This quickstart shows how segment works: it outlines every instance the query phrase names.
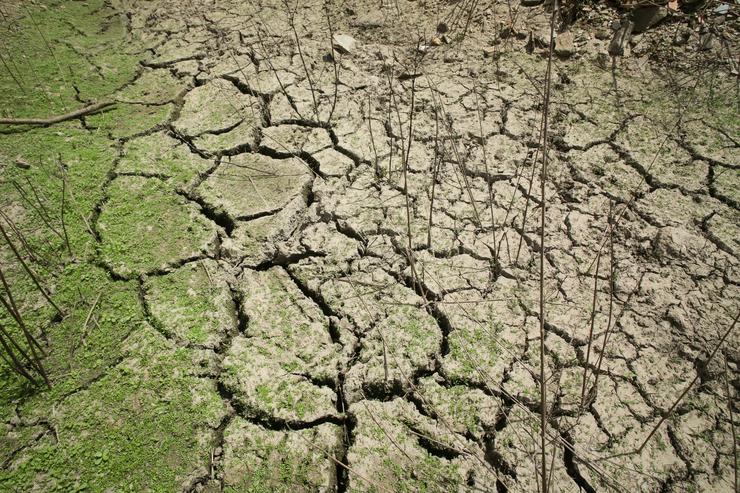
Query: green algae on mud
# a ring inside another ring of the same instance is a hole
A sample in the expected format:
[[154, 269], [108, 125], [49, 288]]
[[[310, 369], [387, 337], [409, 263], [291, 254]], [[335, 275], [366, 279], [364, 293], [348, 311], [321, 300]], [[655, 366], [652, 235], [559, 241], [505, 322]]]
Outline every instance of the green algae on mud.
[[186, 264], [169, 274], [148, 278], [144, 284], [144, 296], [154, 323], [171, 338], [201, 347], [218, 348], [224, 339], [238, 324], [237, 317], [228, 279], [218, 271], [219, 267], [216, 261], [207, 259]]
[[[201, 350], [176, 347], [150, 326], [140, 300], [140, 287], [137, 281], [114, 281], [108, 271], [100, 267], [99, 250], [121, 265], [155, 267], [116, 233], [116, 220], [131, 219], [137, 201], [116, 183], [108, 184], [119, 156], [120, 144], [108, 137], [129, 137], [165, 123], [182, 84], [158, 84], [145, 74], [138, 83], [131, 84], [142, 72], [143, 47], [127, 32], [125, 15], [101, 0], [85, 2], [44, 1], [26, 9], [18, 9], [11, 25], [0, 24], [6, 53], [21, 89], [6, 70], [0, 73], [0, 104], [4, 117], [47, 117], [81, 107], [80, 100], [122, 99], [122, 103], [104, 113], [86, 118], [87, 128], [74, 120], [45, 128], [0, 126], [0, 196], [11, 201], [16, 223], [28, 232], [27, 242], [50, 263], [37, 271], [66, 315], [60, 321], [39, 296], [29, 278], [11, 266], [6, 273], [29, 326], [43, 329], [50, 354], [43, 360], [54, 386], [49, 390], [30, 387], [0, 364], [0, 491], [170, 491], [186, 488], [209, 471], [205, 469], [213, 448], [214, 432], [227, 412], [213, 380], [205, 377], [212, 371], [212, 358]], [[137, 177], [120, 179], [150, 193], [155, 213], [174, 216], [185, 235], [192, 222], [187, 211], [195, 207], [163, 183], [141, 183]], [[73, 256], [68, 255], [61, 239], [43, 226], [38, 214], [22, 204], [13, 187], [13, 180], [29, 190], [32, 183], [59, 229], [63, 166], [66, 183], [65, 223]], [[173, 185], [184, 185], [211, 165], [191, 155], [190, 163], [176, 165], [177, 153], [156, 161]], [[130, 143], [129, 165], [134, 172], [149, 172], [154, 166], [137, 153], [137, 144]], [[207, 242], [214, 238], [214, 225], [196, 222], [203, 227], [192, 233]], [[96, 222], [97, 206], [112, 199], [112, 207], [102, 215], [111, 225]], [[96, 241], [96, 226], [103, 226], [102, 236], [113, 241], [101, 246]], [[17, 159], [31, 165], [26, 169], [12, 165]], [[187, 251], [187, 255], [201, 252], [198, 245]], [[179, 250], [170, 257], [176, 262], [182, 259]], [[3, 314], [2, 324], [12, 326]], [[178, 248], [168, 237], [167, 246]]]
[[18, 19], [4, 21], [0, 26], [9, 63], [22, 89], [17, 86], [13, 77], [6, 71], [0, 72], [0, 91], [6, 111], [12, 109], [12, 117], [44, 117], [65, 112], [79, 106], [76, 96], [86, 99], [100, 99], [111, 96], [114, 91], [129, 82], [139, 69], [138, 62], [142, 48], [127, 36], [124, 16], [103, 0], [93, 0], [86, 2], [65, 2], [46, 0], [36, 7], [19, 9]]
[[0, 484], [12, 491], [27, 491], [34, 487], [44, 491], [100, 491], [112, 488], [122, 491], [168, 491], [185, 487], [205, 472], [204, 467], [211, 452], [213, 432], [225, 415], [225, 408], [213, 381], [198, 376], [199, 368], [189, 350], [174, 347], [152, 328], [142, 324], [125, 342], [120, 361], [91, 384], [61, 400], [49, 410], [48, 422], [53, 429], [12, 462], [9, 469], [0, 471]]
[[101, 258], [118, 276], [125, 277], [163, 270], [182, 261], [198, 257], [212, 250], [217, 236], [216, 226], [200, 214], [198, 206], [188, 201], [185, 197], [175, 194], [159, 180], [135, 176], [123, 176], [114, 180], [108, 188], [108, 200], [103, 207], [98, 224], [102, 242], [100, 248]]
[[[0, 473], [0, 490], [27, 491], [35, 488], [45, 491], [101, 491], [114, 486], [123, 491], [167, 491], [181, 486], [200, 474], [210, 452], [212, 433], [224, 415], [224, 405], [212, 380], [201, 377], [208, 358], [199, 352], [175, 347], [148, 325], [138, 299], [138, 283], [112, 281], [104, 270], [80, 263], [68, 265], [59, 276], [54, 298], [70, 311], [63, 321], [48, 328], [50, 354], [45, 362], [53, 381], [54, 387], [47, 391], [24, 389], [21, 382], [3, 374], [4, 390], [0, 408], [4, 429], [17, 440], [0, 449], [6, 466]], [[84, 324], [92, 306], [93, 322]], [[97, 293], [101, 294], [98, 304], [92, 305]], [[14, 422], [13, 416], [23, 416]]]
[[266, 429], [237, 417], [228, 426], [225, 431], [224, 464], [224, 478], [223, 491], [233, 493], [247, 491], [255, 493], [332, 491], [337, 485], [336, 464], [330, 459], [341, 455], [342, 431], [340, 427], [327, 423], [312, 428], [291, 433]]

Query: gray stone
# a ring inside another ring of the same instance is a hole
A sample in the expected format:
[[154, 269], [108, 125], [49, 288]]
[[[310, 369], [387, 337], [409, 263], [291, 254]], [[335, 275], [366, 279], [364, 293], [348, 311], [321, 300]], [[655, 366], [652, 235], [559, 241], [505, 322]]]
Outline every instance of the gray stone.
[[556, 54], [559, 56], [568, 57], [575, 53], [573, 34], [569, 31], [565, 31], [557, 36], [554, 49]]
[[350, 22], [350, 26], [362, 29], [369, 29], [380, 28], [385, 24], [381, 14], [376, 11], [371, 11], [371, 12], [359, 14], [356, 19]]
[[333, 37], [333, 45], [335, 50], [343, 54], [349, 54], [355, 49], [357, 42], [352, 36], [344, 34], [335, 34]]
[[678, 31], [675, 35], [673, 40], [673, 44], [677, 46], [685, 45], [688, 41], [691, 35], [692, 31], [687, 28], [683, 28]]
[[716, 37], [710, 31], [701, 35], [699, 41], [699, 49], [702, 51], [712, 51], [717, 44]]

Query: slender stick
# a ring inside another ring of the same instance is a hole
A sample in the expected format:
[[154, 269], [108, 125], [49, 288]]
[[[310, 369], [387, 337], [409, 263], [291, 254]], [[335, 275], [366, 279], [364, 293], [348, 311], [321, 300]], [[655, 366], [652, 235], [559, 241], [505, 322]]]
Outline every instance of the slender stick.
[[298, 35], [295, 25], [295, 12], [292, 12], [286, 0], [285, 5], [289, 18], [289, 24], [293, 34], [300, 60], [308, 81], [310, 89], [316, 121], [320, 123], [320, 119], [318, 105], [316, 98], [314, 85], [304, 57], [299, 36]]
[[[2, 325], [0, 325], [0, 344], [12, 362], [10, 366], [12, 369], [35, 385], [37, 384], [36, 380], [26, 371], [22, 363], [18, 361], [17, 357], [12, 349], [8, 344], [6, 338], [13, 342], [13, 340], [7, 333]], [[8, 361], [3, 355], [3, 360]]]
[[439, 115], [437, 110], [435, 107], [435, 128], [434, 153], [432, 179], [428, 225], [427, 238], [427, 248], [431, 250], [432, 244], [433, 211], [437, 179], [442, 160], [440, 155], [439, 142]]
[[548, 155], [548, 123], [554, 38], [555, 19], [558, 9], [558, 1], [555, 0], [550, 25], [550, 43], [546, 76], [546, 84], [543, 111], [543, 156], [541, 172], [540, 194], [541, 204], [539, 273], [540, 345], [540, 412], [541, 480], [543, 493], [548, 493], [548, 487], [546, 441], [547, 413], [547, 384], [545, 376], [545, 343], [546, 333], [545, 322], [546, 318], [544, 261], [545, 257], [545, 233], [547, 204], [546, 199], [546, 190]]
[[86, 346], [87, 330], [89, 322], [102, 294], [99, 292], [94, 302], [91, 306], [86, 316], [83, 326], [83, 346]]
[[74, 111], [69, 112], [61, 115], [44, 118], [0, 118], [0, 124], [13, 125], [33, 125], [46, 126], [98, 112], [115, 104], [116, 102], [108, 101], [93, 104]]
[[334, 46], [334, 31], [329, 9], [329, 1], [327, 1], [325, 5], [325, 11], [329, 33], [329, 39], [331, 51], [331, 57], [334, 73], [334, 91], [332, 105], [329, 114], [327, 118], [326, 125], [329, 126], [338, 100], [339, 70], [339, 67], [336, 58], [336, 52]]
[[30, 260], [34, 262], [39, 263], [41, 259], [39, 254], [29, 245], [24, 235], [10, 217], [5, 214], [1, 209], [0, 211], [0, 217], [5, 221], [16, 236], [19, 240], [29, 256]]
[[11, 315], [24, 334], [32, 350], [35, 345], [41, 352], [45, 354], [44, 350], [35, 338], [31, 334], [24, 321], [19, 309], [18, 308], [9, 286], [1, 269], [0, 270], [0, 281], [7, 295], [7, 301], [5, 296], [0, 295], [0, 302]]
[[6, 62], [4, 57], [3, 57], [1, 51], [0, 54], [0, 60], [8, 73], [13, 79], [18, 87], [19, 87], [24, 94], [26, 94], [25, 88], [23, 86], [19, 80], [16, 76], [12, 71]]
[[48, 387], [51, 387], [50, 383], [42, 365], [39, 357], [36, 351], [37, 347], [42, 354], [46, 354], [45, 353], [38, 342], [26, 326], [18, 309], [9, 286], [5, 278], [1, 268], [0, 269], [0, 280], [9, 300], [6, 300], [4, 296], [0, 296], [0, 300], [8, 311], [16, 321], [21, 329], [28, 344], [31, 355], [29, 357], [18, 344], [14, 341], [10, 335], [6, 333], [6, 337], [14, 344], [28, 362], [40, 373]]
[[[36, 21], [31, 12], [25, 4], [24, 8], [36, 30], [39, 34], [49, 52], [53, 58], [59, 72], [60, 77], [63, 79], [66, 86], [69, 87], [71, 86], [65, 75], [63, 70], [51, 46]], [[63, 109], [67, 110], [63, 100], [60, 94], [59, 100]], [[70, 70], [71, 73], [71, 67]]]
[[494, 206], [493, 183], [490, 179], [486, 146], [486, 139], [483, 130], [482, 119], [478, 92], [475, 88], [473, 92], [475, 96], [476, 106], [476, 111], [478, 122], [480, 137], [481, 141], [480, 142], [482, 151], [488, 189], [489, 206], [491, 221], [494, 263], [496, 269], [500, 269], [496, 236], [496, 223], [494, 213]]
[[597, 308], [598, 278], [600, 267], [601, 254], [597, 258], [596, 268], [594, 274], [593, 289], [592, 306], [590, 320], [590, 326], [587, 347], [587, 351], [582, 380], [582, 384], [580, 404], [582, 410], [585, 398], [588, 367], [590, 360], [595, 322]]
[[408, 142], [404, 158], [403, 168], [404, 192], [406, 209], [407, 235], [407, 244], [408, 256], [414, 282], [419, 288], [421, 292], [423, 292], [417, 276], [413, 254], [412, 241], [412, 235], [410, 211], [410, 203], [408, 187], [408, 171], [410, 152], [413, 139], [413, 124], [415, 108], [415, 82], [416, 78], [412, 78], [410, 110]]
[[372, 128], [372, 108], [369, 95], [367, 100], [368, 108], [368, 127], [370, 136], [371, 144], [374, 156], [374, 167], [376, 179], [380, 177], [379, 160]]
[[56, 235], [63, 240], [62, 234], [51, 224], [51, 221], [42, 202], [41, 202], [35, 189], [31, 184], [30, 180], [27, 179], [36, 200], [38, 201], [38, 205], [30, 198], [24, 188], [20, 186], [20, 184], [15, 181], [12, 182], [22, 199], [26, 201], [31, 208], [36, 212], [47, 227]]
[[609, 297], [609, 302], [607, 326], [605, 332], [599, 357], [596, 370], [594, 374], [594, 384], [593, 389], [598, 392], [598, 384], [602, 363], [612, 326], [614, 292], [614, 288], [616, 269], [614, 251], [614, 245], [613, 238], [614, 230], [613, 203], [610, 203], [609, 222], [609, 236], [610, 252]]
[[62, 229], [64, 237], [64, 241], [68, 251], [70, 258], [74, 256], [71, 249], [65, 223], [64, 217], [65, 207], [65, 202], [67, 185], [66, 172], [65, 167], [62, 161], [61, 154], [59, 154], [58, 157], [59, 164], [62, 176], [62, 187], [61, 206], [61, 210], [60, 217]]

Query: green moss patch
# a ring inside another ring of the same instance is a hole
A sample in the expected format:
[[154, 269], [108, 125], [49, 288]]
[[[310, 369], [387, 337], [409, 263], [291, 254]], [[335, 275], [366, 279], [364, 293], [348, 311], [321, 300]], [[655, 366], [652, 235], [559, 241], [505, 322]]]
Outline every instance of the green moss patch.
[[0, 489], [7, 491], [28, 491], [32, 490], [56, 492], [83, 491], [171, 491], [186, 488], [199, 476], [205, 474], [213, 444], [213, 431], [225, 415], [225, 408], [213, 382], [193, 375], [192, 362], [187, 350], [174, 348], [150, 327], [145, 327], [127, 340], [124, 359], [101, 379], [57, 404], [50, 419], [56, 439], [43, 441], [25, 451], [6, 470], [0, 471]]
[[331, 424], [323, 424], [314, 428], [293, 432], [272, 431], [250, 423], [240, 418], [235, 418], [225, 430], [225, 440], [223, 466], [224, 482], [224, 491], [229, 493], [244, 492], [258, 493], [335, 491], [336, 485], [336, 466], [331, 457], [341, 460], [341, 428]]
[[124, 156], [119, 162], [117, 170], [122, 173], [139, 174], [147, 176], [157, 176], [167, 178], [169, 183], [175, 186], [185, 186], [191, 183], [195, 178], [209, 169], [212, 163], [196, 154], [191, 152], [187, 145], [171, 137], [163, 132], [158, 132], [128, 141], [124, 147]]
[[149, 305], [151, 314], [158, 323], [163, 331], [179, 340], [212, 348], [218, 347], [228, 333], [237, 330], [236, 308], [232, 302], [230, 288], [217, 262], [208, 259], [189, 263], [169, 274], [150, 278], [145, 282], [146, 300]]
[[102, 239], [100, 253], [103, 260], [117, 274], [125, 277], [165, 268], [177, 262], [200, 255], [211, 250], [216, 237], [215, 225], [200, 214], [196, 206], [184, 198], [169, 191], [160, 180], [137, 177], [118, 177], [109, 187], [109, 198], [101, 213], [98, 226]]

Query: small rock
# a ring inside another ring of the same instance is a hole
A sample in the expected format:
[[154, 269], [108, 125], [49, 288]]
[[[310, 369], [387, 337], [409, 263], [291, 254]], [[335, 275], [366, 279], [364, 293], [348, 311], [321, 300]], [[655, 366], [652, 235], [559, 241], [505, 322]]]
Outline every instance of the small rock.
[[569, 31], [565, 31], [557, 36], [554, 49], [556, 55], [564, 57], [569, 57], [575, 53], [573, 34]]
[[16, 157], [15, 164], [18, 167], [22, 169], [30, 169], [30, 164], [23, 158], [20, 155]]
[[433, 36], [430, 41], [431, 45], [435, 46], [439, 46], [443, 44], [442, 40], [438, 37], [437, 36]]
[[448, 32], [449, 28], [447, 24], [443, 22], [440, 22], [437, 27], [437, 32], [441, 34]]
[[716, 37], [710, 31], [700, 35], [699, 42], [699, 49], [702, 51], [710, 51], [714, 49], [716, 44]]
[[501, 39], [507, 39], [511, 37], [515, 37], [522, 40], [527, 38], [527, 33], [523, 31], [519, 31], [515, 29], [510, 26], [506, 26], [501, 29], [500, 34]]
[[544, 28], [539, 30], [534, 33], [532, 38], [536, 47], [545, 48], [550, 46], [550, 39], [551, 33], [549, 28]]
[[597, 66], [603, 70], [605, 70], [609, 67], [610, 63], [610, 55], [604, 52], [601, 52], [596, 54], [596, 62]]
[[636, 33], [642, 33], [660, 22], [668, 15], [668, 11], [666, 7], [652, 5], [638, 8], [633, 11], [631, 18], [634, 23], [633, 31]]
[[622, 24], [620, 20], [615, 20], [610, 23], [610, 28], [612, 31], [616, 31], [620, 29], [622, 26]]
[[357, 42], [352, 36], [344, 34], [335, 34], [333, 37], [333, 45], [336, 50], [343, 54], [349, 54], [355, 49]]
[[494, 58], [492, 59], [498, 58], [499, 54], [499, 52], [496, 47], [484, 47], [483, 50], [483, 54], [484, 58]]
[[684, 28], [679, 30], [675, 35], [673, 39], [673, 44], [676, 46], [680, 46], [685, 45], [688, 41], [691, 35], [692, 31], [688, 28]]
[[422, 74], [421, 73], [403, 72], [398, 77], [399, 80], [402, 81], [413, 79], [421, 76]]
[[725, 3], [723, 3], [714, 9], [713, 13], [719, 15], [725, 15], [729, 12], [730, 8], [729, 4]]
[[598, 29], [595, 34], [596, 39], [602, 40], [606, 40], [610, 38], [610, 34], [609, 30], [605, 29]]

